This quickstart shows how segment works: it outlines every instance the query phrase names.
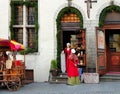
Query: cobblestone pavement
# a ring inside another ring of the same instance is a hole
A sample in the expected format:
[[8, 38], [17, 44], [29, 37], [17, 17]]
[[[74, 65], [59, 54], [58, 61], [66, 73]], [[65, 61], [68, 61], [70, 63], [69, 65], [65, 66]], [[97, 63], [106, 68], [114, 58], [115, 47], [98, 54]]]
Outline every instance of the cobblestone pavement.
[[28, 84], [20, 88], [20, 90], [12, 92], [10, 91], [7, 90], [9, 89], [2, 89], [1, 87], [0, 92], [0, 94], [120, 94], [120, 82], [101, 82], [98, 84], [88, 84], [82, 83], [79, 85], [74, 86], [70, 86], [65, 84], [57, 84], [41, 83], [34, 83]]

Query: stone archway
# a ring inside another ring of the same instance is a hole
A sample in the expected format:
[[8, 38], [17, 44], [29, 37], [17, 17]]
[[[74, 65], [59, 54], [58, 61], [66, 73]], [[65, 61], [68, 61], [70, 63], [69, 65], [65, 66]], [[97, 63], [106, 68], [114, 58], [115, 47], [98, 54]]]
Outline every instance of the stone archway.
[[[103, 9], [101, 13], [100, 12], [99, 23], [99, 27], [102, 27], [105, 23], [106, 25], [105, 20], [106, 19], [107, 21], [106, 16], [107, 18], [109, 12], [110, 15], [115, 15], [119, 13], [120, 13], [120, 7], [115, 5], [110, 5], [112, 6], [109, 6]], [[113, 20], [113, 22], [115, 18], [114, 16]], [[115, 21], [116, 21], [116, 20], [115, 19]], [[112, 24], [112, 23], [111, 22], [111, 24]]]
[[99, 20], [101, 13], [102, 15], [103, 10], [110, 6], [114, 5], [115, 6], [119, 6], [120, 4], [119, 2], [115, 1], [114, 0], [112, 4], [110, 0], [109, 2], [107, 2], [102, 5], [101, 6], [98, 10], [96, 16], [97, 21], [98, 19], [98, 27], [99, 25]]
[[73, 39], [77, 41], [76, 36], [75, 38], [76, 30], [77, 32], [80, 28], [79, 23], [80, 25], [80, 20], [76, 14], [74, 13], [70, 13], [68, 14], [64, 14], [61, 20], [62, 35], [62, 40], [61, 38], [62, 42], [62, 48], [65, 48], [66, 47], [66, 43], [69, 43], [67, 42], [71, 43], [71, 47], [73, 47], [74, 46], [76, 42], [74, 40], [72, 43], [71, 39]]
[[[77, 24], [79, 28], [81, 28], [82, 30], [83, 26], [83, 19], [82, 15], [80, 11], [73, 7], [66, 7], [62, 9], [59, 13], [56, 20], [57, 22], [57, 61], [59, 69], [60, 67], [60, 61], [61, 63], [60, 59], [60, 55], [63, 47], [62, 38], [62, 32], [63, 28], [61, 27], [65, 27], [61, 25], [63, 25], [62, 22], [64, 23], [65, 22], [70, 21], [68, 23], [70, 22], [69, 26], [70, 25], [73, 25], [71, 27], [76, 24], [71, 24], [71, 21], [72, 23], [73, 19], [77, 19], [75, 21], [79, 23]], [[70, 27], [69, 29], [71, 29]], [[68, 19], [69, 17], [69, 20]]]

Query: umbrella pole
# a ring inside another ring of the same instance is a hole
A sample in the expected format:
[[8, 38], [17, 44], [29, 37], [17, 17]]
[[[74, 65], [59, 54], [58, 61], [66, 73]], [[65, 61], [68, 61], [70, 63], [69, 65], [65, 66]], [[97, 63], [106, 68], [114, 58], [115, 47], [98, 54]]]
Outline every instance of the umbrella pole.
[[15, 61], [16, 59], [16, 53], [17, 52], [13, 51], [13, 57]]
[[25, 50], [24, 52], [24, 64], [25, 62]]

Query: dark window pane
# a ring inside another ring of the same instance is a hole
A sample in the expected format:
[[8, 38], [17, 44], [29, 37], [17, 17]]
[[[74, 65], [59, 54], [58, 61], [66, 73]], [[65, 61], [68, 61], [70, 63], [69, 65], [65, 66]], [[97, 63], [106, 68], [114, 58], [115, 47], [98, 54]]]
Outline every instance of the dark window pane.
[[[13, 1], [18, 1], [18, 0], [10, 0]], [[19, 1], [23, 1], [24, 0], [20, 0]]]
[[14, 41], [15, 39], [18, 43], [19, 42], [23, 44], [23, 29], [19, 28], [14, 28]]
[[39, 0], [27, 0], [25, 1], [37, 2]]
[[30, 28], [26, 30], [29, 30], [27, 31], [28, 41], [28, 47], [33, 48], [35, 48], [35, 29], [34, 28]]
[[27, 15], [28, 25], [34, 25], [35, 23], [35, 12], [34, 7], [28, 7]]
[[14, 25], [22, 25], [23, 23], [23, 6], [15, 6], [14, 17]]

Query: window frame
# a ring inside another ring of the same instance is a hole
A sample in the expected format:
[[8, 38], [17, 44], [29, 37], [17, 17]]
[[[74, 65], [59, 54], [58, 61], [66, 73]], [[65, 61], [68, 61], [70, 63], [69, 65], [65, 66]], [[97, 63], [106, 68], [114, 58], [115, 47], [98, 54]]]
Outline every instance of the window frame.
[[[38, 0], [37, 2], [35, 1], [36, 2], [22, 1], [11, 1], [10, 6], [11, 4], [11, 14], [10, 29], [10, 39], [14, 39], [13, 27], [14, 28], [19, 27], [17, 28], [22, 27], [24, 27], [23, 33], [25, 34], [24, 30], [25, 32], [25, 28], [30, 27], [34, 28], [33, 27], [35, 28], [35, 33], [36, 37], [35, 38], [35, 44], [36, 42], [35, 47], [36, 48], [32, 49], [26, 46], [26, 48], [27, 48], [25, 53], [28, 54], [29, 53], [38, 52], [38, 28], [39, 30], [38, 21], [38, 2], [37, 4]], [[20, 25], [14, 25], [14, 6], [16, 5], [21, 5], [26, 7], [31, 6], [31, 7], [35, 7], [35, 24], [33, 25], [29, 25], [25, 23], [26, 24]], [[27, 39], [24, 38], [27, 36], [23, 37], [23, 41], [25, 41], [25, 42], [22, 43], [25, 44], [26, 44], [26, 42]]]

